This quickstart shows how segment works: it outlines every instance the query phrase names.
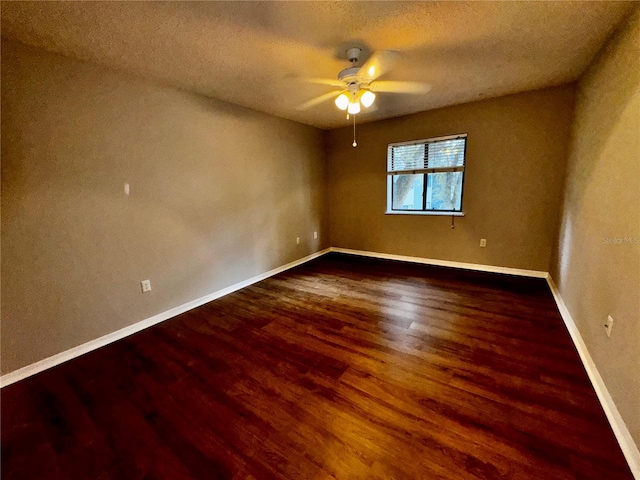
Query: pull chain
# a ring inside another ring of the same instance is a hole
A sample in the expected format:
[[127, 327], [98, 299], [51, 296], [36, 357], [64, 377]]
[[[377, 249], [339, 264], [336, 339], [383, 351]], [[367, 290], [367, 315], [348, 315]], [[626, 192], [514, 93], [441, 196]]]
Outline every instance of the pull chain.
[[356, 130], [355, 132], [356, 126], [356, 116], [354, 113], [353, 118], [353, 132], [354, 138], [352, 146], [355, 148], [356, 146], [357, 148], [356, 135]]

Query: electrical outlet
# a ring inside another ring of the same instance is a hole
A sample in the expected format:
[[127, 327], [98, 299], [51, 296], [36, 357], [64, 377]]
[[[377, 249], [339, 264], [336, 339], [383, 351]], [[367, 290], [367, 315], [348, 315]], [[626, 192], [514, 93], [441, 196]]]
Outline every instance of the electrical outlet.
[[486, 247], [486, 239], [481, 239], [480, 242], [480, 247]]
[[150, 292], [151, 290], [151, 284], [149, 279], [141, 281], [141, 288], [143, 293]]
[[316, 230], [314, 233], [314, 239], [317, 239], [318, 237], [318, 233]]
[[604, 325], [607, 336], [608, 337], [610, 338], [613, 325], [614, 321], [612, 317], [608, 315], [606, 323]]
[[296, 237], [296, 244], [300, 244], [300, 237]]

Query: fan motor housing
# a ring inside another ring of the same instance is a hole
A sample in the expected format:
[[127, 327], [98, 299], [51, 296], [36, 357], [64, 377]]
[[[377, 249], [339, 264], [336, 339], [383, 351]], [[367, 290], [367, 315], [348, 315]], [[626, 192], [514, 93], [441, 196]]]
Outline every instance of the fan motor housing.
[[345, 81], [347, 82], [356, 80], [356, 77], [360, 69], [360, 67], [350, 67], [340, 71], [337, 78], [341, 81]]

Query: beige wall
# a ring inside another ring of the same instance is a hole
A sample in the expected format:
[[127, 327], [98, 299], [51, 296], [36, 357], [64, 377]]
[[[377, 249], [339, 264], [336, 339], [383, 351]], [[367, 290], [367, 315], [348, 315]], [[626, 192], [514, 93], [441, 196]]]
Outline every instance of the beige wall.
[[[551, 273], [601, 375], [636, 443], [640, 446], [640, 246], [637, 242], [640, 235], [640, 8], [634, 14], [596, 59], [579, 84], [564, 200], [558, 246]], [[611, 338], [607, 338], [603, 327], [608, 314], [615, 318]], [[623, 239], [621, 243], [609, 243], [605, 237]], [[631, 238], [631, 243], [625, 243], [624, 237]]]
[[[340, 247], [464, 262], [548, 271], [551, 252], [557, 230], [557, 220], [562, 188], [573, 107], [574, 91], [573, 86], [563, 86], [461, 105], [363, 125], [357, 127], [358, 148], [352, 148], [352, 127], [332, 131], [328, 133], [329, 191], [328, 198], [331, 244]], [[448, 135], [468, 132], [463, 207], [466, 217], [455, 219], [455, 229], [450, 229], [451, 217], [403, 215], [386, 215], [386, 156], [388, 143]], [[487, 238], [487, 248], [479, 248], [480, 238]]]
[[[322, 131], [253, 111], [156, 85], [140, 79], [22, 45], [2, 41], [2, 373], [6, 373], [299, 258], [326, 246], [323, 226], [324, 150]], [[142, 295], [139, 282], [150, 278], [154, 291]], [[123, 183], [130, 182], [131, 196], [124, 196]], [[313, 240], [313, 230], [320, 231], [320, 240]]]

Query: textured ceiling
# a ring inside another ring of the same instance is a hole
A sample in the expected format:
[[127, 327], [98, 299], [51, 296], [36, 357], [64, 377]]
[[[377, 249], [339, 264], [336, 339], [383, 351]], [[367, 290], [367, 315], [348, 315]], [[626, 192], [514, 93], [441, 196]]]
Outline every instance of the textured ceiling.
[[328, 86], [308, 85], [291, 80], [291, 76], [333, 77], [349, 64], [339, 56], [353, 43], [364, 47], [365, 54], [377, 49], [392, 49], [403, 53], [396, 67], [380, 79], [417, 81], [432, 84], [432, 91], [423, 95], [378, 94], [377, 111], [359, 114], [359, 121], [369, 121], [574, 81], [582, 73], [603, 43], [628, 12], [634, 2], [257, 2], [2, 2], [2, 36], [83, 60], [89, 60], [181, 88], [322, 128], [332, 128], [348, 125], [343, 113], [336, 109], [331, 101], [304, 112], [295, 110], [298, 104], [331, 90]]

